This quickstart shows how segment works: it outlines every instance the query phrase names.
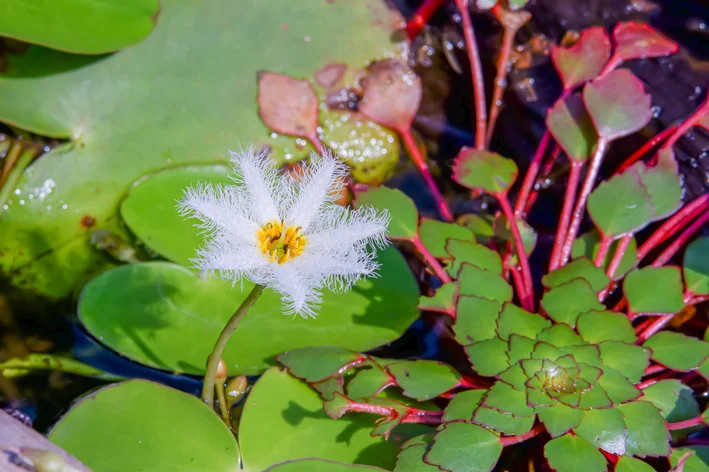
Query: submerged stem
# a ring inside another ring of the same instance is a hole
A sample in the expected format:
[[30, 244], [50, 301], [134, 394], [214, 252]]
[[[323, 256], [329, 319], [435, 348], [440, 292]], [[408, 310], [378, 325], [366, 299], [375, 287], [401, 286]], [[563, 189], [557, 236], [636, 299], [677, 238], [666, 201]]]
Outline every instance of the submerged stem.
[[706, 212], [696, 220], [670, 245], [662, 252], [652, 264], [653, 267], [663, 267], [701, 227], [709, 221], [709, 212]]
[[249, 310], [255, 303], [263, 292], [266, 286], [257, 284], [245, 298], [229, 320], [222, 331], [211, 353], [208, 358], [207, 367], [204, 379], [202, 394], [203, 401], [213, 408], [215, 384], [218, 365], [228, 341], [240, 322]]
[[217, 397], [220, 413], [224, 422], [225, 422], [227, 426], [231, 428], [231, 424], [229, 414], [229, 408], [227, 403], [225, 394], [224, 381], [220, 379], [216, 384]]
[[535, 184], [540, 167], [551, 137], [550, 133], [547, 129], [543, 134], [533, 158], [531, 160], [515, 204], [515, 214], [519, 217], [525, 217], [525, 207]]
[[549, 272], [556, 270], [559, 266], [561, 252], [570, 223], [581, 172], [583, 168], [583, 162], [576, 161], [572, 160], [570, 170], [567, 186], [565, 192], [564, 201], [556, 234], [549, 267]]
[[431, 253], [421, 241], [418, 235], [414, 235], [411, 240], [414, 246], [423, 258], [426, 263], [440, 280], [444, 284], [452, 281], [451, 277], [447, 274], [437, 259]]
[[0, 209], [6, 204], [12, 192], [22, 176], [27, 167], [32, 163], [37, 154], [34, 150], [28, 149], [21, 154], [14, 165], [6, 176], [4, 182], [0, 191]]

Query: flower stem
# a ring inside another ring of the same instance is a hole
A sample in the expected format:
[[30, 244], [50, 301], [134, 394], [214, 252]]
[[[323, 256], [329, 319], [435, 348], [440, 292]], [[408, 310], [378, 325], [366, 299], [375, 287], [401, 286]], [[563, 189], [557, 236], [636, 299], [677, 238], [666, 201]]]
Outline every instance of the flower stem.
[[571, 160], [571, 166], [567, 186], [565, 192], [564, 201], [551, 256], [549, 268], [549, 273], [558, 268], [561, 255], [561, 251], [568, 230], [576, 196], [580, 176], [583, 166], [583, 162]]
[[215, 381], [218, 365], [228, 341], [240, 322], [249, 310], [255, 303], [263, 292], [266, 286], [257, 284], [245, 298], [229, 320], [222, 331], [211, 353], [208, 358], [207, 367], [204, 379], [202, 394], [203, 401], [213, 408]]
[[414, 235], [410, 240], [416, 249], [421, 255], [426, 263], [441, 281], [443, 283], [447, 283], [452, 281], [451, 277], [447, 274], [437, 259], [433, 256], [420, 239], [418, 235]]
[[674, 313], [663, 315], [658, 317], [653, 321], [639, 334], [635, 344], [641, 344], [648, 339], [653, 335], [665, 327], [672, 319], [675, 315]]
[[703, 424], [703, 418], [701, 415], [694, 418], [674, 423], [667, 423], [667, 430], [676, 430], [683, 429]]
[[675, 131], [676, 126], [672, 126], [656, 134], [634, 153], [622, 163], [616, 171], [615, 174], [619, 174], [625, 171], [629, 167], [639, 160], [658, 144], [665, 139]]
[[508, 446], [520, 443], [532, 438], [536, 436], [545, 430], [544, 424], [539, 423], [533, 428], [528, 432], [520, 435], [504, 437], [500, 437], [500, 441], [503, 446]]
[[561, 250], [561, 255], [559, 261], [560, 267], [566, 264], [570, 255], [573, 243], [578, 233], [586, 208], [586, 204], [588, 197], [593, 189], [605, 153], [609, 142], [601, 137], [597, 142], [585, 180], [573, 211], [572, 218], [566, 238]]
[[599, 293], [598, 297], [601, 302], [605, 299], [608, 294], [611, 287], [613, 287], [615, 275], [621, 263], [627, 249], [632, 239], [632, 234], [627, 234], [620, 239], [616, 247], [615, 252], [610, 262], [606, 273], [610, 280], [609, 286], [605, 288]]
[[516, 252], [522, 274], [522, 283], [517, 285], [518, 294], [523, 308], [528, 311], [534, 312], [534, 297], [530, 266], [529, 261], [524, 246], [524, 242], [518, 227], [517, 220], [511, 207], [506, 193], [497, 193], [493, 194], [499, 203], [503, 213], [507, 219], [514, 238]]
[[22, 145], [20, 141], [15, 141], [10, 148], [4, 160], [4, 164], [0, 176], [0, 186], [1, 188], [7, 178], [10, 171], [13, 167], [17, 160], [22, 150]]
[[229, 410], [226, 399], [225, 394], [224, 382], [220, 380], [221, 381], [216, 382], [217, 399], [221, 416], [223, 420], [228, 427], [231, 427], [229, 414]]
[[33, 161], [37, 154], [33, 149], [26, 150], [20, 155], [15, 164], [8, 173], [0, 190], [0, 210], [6, 204], [12, 192], [27, 168]]
[[709, 212], [706, 212], [687, 228], [685, 230], [681, 235], [660, 254], [652, 264], [653, 267], [661, 267], [665, 265], [683, 246], [701, 227], [709, 221]]
[[476, 123], [476, 149], [480, 150], [484, 150], [487, 136], [486, 127], [487, 118], [484, 80], [479, 51], [468, 7], [468, 0], [456, 0], [456, 5], [460, 12], [462, 20], [463, 30], [472, 76], [475, 105]]
[[519, 217], [524, 217], [526, 204], [532, 191], [538, 175], [544, 155], [549, 143], [551, 136], [550, 132], [547, 129], [543, 134], [534, 155], [531, 160], [515, 204], [515, 214]]
[[[560, 146], [557, 143], [553, 148], [542, 169], [541, 176], [543, 178], [547, 177], [551, 172], [561, 152]], [[533, 189], [529, 196], [524, 208], [523, 212], [525, 215], [529, 212], [536, 201], [539, 195], [539, 189]]]
[[306, 138], [315, 148], [320, 155], [324, 155], [328, 151], [326, 146], [325, 145], [316, 133], [311, 134], [313, 135], [308, 135]]
[[599, 245], [596, 255], [593, 262], [598, 267], [602, 267], [611, 245], [613, 241], [612, 238], [606, 236], [602, 236]]
[[448, 221], [453, 221], [453, 215], [448, 206], [443, 196], [437, 186], [412, 134], [410, 129], [400, 129], [399, 132], [403, 140], [409, 154], [419, 170], [431, 192], [441, 215]]
[[425, 0], [419, 7], [409, 21], [407, 21], [405, 29], [410, 40], [412, 40], [417, 36], [433, 15], [446, 0]]
[[692, 115], [679, 125], [676, 128], [672, 134], [663, 145], [662, 148], [665, 149], [671, 148], [680, 138], [700, 121], [703, 117], [709, 113], [709, 95], [706, 100], [696, 109]]

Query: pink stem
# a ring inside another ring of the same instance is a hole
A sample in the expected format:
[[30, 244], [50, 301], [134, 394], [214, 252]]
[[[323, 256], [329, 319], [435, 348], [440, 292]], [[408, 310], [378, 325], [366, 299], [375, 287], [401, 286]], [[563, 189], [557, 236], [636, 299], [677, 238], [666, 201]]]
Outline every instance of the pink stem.
[[684, 122], [677, 126], [675, 130], [663, 145], [662, 148], [667, 149], [671, 148], [680, 138], [700, 121], [709, 111], [709, 95], [704, 103], [688, 118]]
[[530, 268], [528, 258], [525, 251], [523, 239], [519, 230], [516, 218], [510, 204], [506, 193], [497, 193], [493, 194], [497, 199], [503, 212], [509, 223], [513, 236], [518, 260], [521, 267], [523, 282], [517, 285], [518, 293], [522, 306], [526, 311], [534, 312], [534, 295]]
[[487, 136], [486, 129], [487, 116], [484, 84], [484, 80], [478, 46], [475, 37], [474, 29], [471, 20], [467, 0], [456, 0], [456, 4], [462, 18], [463, 30], [472, 76], [476, 115], [476, 149], [480, 150], [484, 150]]
[[663, 315], [658, 317], [647, 326], [639, 335], [636, 341], [636, 344], [641, 344], [651, 337], [653, 335], [665, 327], [672, 319], [675, 315], [675, 313]]
[[321, 155], [323, 155], [328, 152], [328, 149], [320, 139], [316, 133], [314, 133], [314, 134], [306, 136], [306, 139], [316, 148], [317, 152]]
[[419, 7], [409, 21], [407, 21], [405, 29], [410, 40], [412, 40], [417, 36], [433, 15], [446, 0], [425, 0]]
[[665, 265], [702, 226], [709, 221], [709, 212], [706, 212], [693, 223], [670, 245], [662, 252], [652, 264], [653, 267], [660, 267]]
[[543, 432], [545, 429], [542, 423], [538, 424], [528, 432], [523, 434], [514, 436], [500, 437], [500, 441], [503, 446], [508, 446], [520, 443], [532, 438]]
[[574, 209], [572, 218], [564, 244], [561, 250], [561, 256], [558, 263], [560, 267], [566, 264], [570, 255], [573, 243], [576, 237], [586, 210], [586, 204], [588, 197], [593, 189], [605, 153], [608, 146], [608, 141], [602, 138], [599, 138], [582, 188]]
[[556, 270], [559, 266], [560, 258], [564, 240], [568, 230], [573, 209], [581, 171], [583, 167], [583, 162], [571, 160], [571, 166], [567, 185], [565, 193], [563, 206], [555, 239], [549, 267], [549, 272]]
[[690, 419], [674, 423], [667, 423], [667, 430], [676, 430], [683, 429], [703, 424], [703, 419], [701, 415], [700, 416]]
[[655, 384], [659, 381], [659, 379], [653, 378], [652, 379], [648, 379], [639, 383], [635, 385], [637, 389], [643, 390], [646, 388]]
[[452, 281], [451, 277], [447, 274], [437, 259], [433, 256], [420, 239], [417, 234], [410, 239], [416, 249], [421, 255], [426, 263], [443, 283], [447, 283]]
[[[559, 145], [555, 145], [549, 157], [544, 164], [541, 174], [543, 178], [549, 175], [554, 166], [555, 163], [561, 153], [561, 149]], [[524, 209], [525, 214], [529, 212], [536, 201], [539, 194], [539, 190], [533, 190], [530, 195]]]
[[637, 261], [640, 262], [647, 256], [647, 254], [686, 224], [697, 216], [705, 211], [709, 210], [709, 194], [704, 194], [685, 206], [663, 223], [661, 227], [639, 248]]
[[619, 174], [625, 171], [629, 167], [642, 158], [646, 154], [662, 141], [674, 132], [677, 126], [672, 126], [658, 133], [653, 137], [621, 164], [621, 165], [614, 173]]
[[[506, 79], [510, 62], [510, 58], [514, 43], [514, 39], [520, 26], [511, 27], [503, 23], [504, 29], [502, 43], [498, 60], [496, 74], [487, 127], [486, 146], [489, 146], [500, 111], [500, 107], [502, 104], [503, 93], [506, 86]], [[501, 8], [499, 4], [494, 8]]]
[[610, 279], [609, 286], [605, 288], [599, 293], [598, 297], [601, 302], [605, 299], [611, 289], [613, 288], [615, 275], [622, 261], [624, 255], [632, 239], [632, 234], [628, 234], [621, 238], [616, 247], [614, 255], [609, 264], [606, 274]]
[[399, 132], [409, 153], [424, 179], [432, 194], [439, 210], [444, 219], [450, 222], [454, 219], [452, 214], [443, 196], [437, 186], [412, 134], [410, 129], [401, 129]]
[[647, 376], [656, 374], [664, 371], [668, 369], [665, 366], [658, 364], [654, 365], [652, 365], [646, 368], [643, 374], [643, 376]]
[[606, 236], [602, 236], [599, 245], [598, 250], [593, 262], [598, 267], [602, 267], [611, 245], [613, 241], [612, 239]]
[[524, 210], [527, 202], [535, 184], [542, 160], [551, 137], [550, 131], [546, 130], [542, 136], [532, 160], [531, 160], [518, 196], [515, 206], [515, 214], [520, 217], [524, 217], [526, 212]]

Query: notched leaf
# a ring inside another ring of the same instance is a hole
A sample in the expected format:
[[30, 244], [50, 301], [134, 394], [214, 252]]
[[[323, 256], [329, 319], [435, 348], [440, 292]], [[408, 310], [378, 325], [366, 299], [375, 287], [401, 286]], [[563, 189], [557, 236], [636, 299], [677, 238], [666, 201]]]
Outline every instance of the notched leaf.
[[610, 57], [611, 49], [610, 38], [603, 27], [597, 26], [586, 29], [582, 32], [576, 44], [568, 48], [553, 46], [551, 52], [552, 60], [561, 78], [566, 90], [571, 90], [584, 83], [597, 77]]
[[265, 71], [258, 73], [258, 95], [257, 99], [260, 117], [267, 126], [279, 133], [308, 139], [317, 136], [319, 109], [319, 103], [318, 98], [310, 82], [306, 80], [301, 80], [282, 74]]
[[618, 23], [613, 31], [613, 37], [615, 45], [614, 56], [623, 60], [627, 60], [639, 58], [658, 57], [666, 56], [677, 52], [679, 48], [678, 44], [672, 41], [668, 38], [646, 23], [631, 22]]

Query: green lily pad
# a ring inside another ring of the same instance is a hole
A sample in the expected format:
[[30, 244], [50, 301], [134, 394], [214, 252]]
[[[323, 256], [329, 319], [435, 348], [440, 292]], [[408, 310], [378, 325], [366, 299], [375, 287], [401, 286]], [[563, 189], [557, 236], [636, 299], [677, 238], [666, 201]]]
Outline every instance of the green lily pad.
[[539, 333], [551, 325], [550, 320], [546, 319], [539, 315], [530, 313], [511, 303], [506, 303], [503, 310], [500, 314], [497, 323], [497, 335], [504, 340], [508, 340], [512, 334], [516, 334], [528, 338], [536, 338]]
[[585, 440], [578, 436], [567, 434], [566, 435], [553, 439], [544, 446], [544, 454], [548, 461], [550, 466], [559, 472], [602, 472], [606, 470], [606, 461], [603, 455], [593, 446]]
[[312, 347], [313, 346], [293, 350], [280, 354], [276, 358], [281, 364], [288, 368], [289, 372], [293, 375], [309, 382], [317, 382], [336, 374], [341, 373], [348, 368], [362, 362], [366, 361], [366, 357], [356, 352], [342, 348], [330, 346], [322, 346]]
[[[242, 288], [212, 277], [203, 280], [183, 267], [164, 262], [151, 262], [118, 267], [91, 281], [82, 292], [78, 307], [79, 319], [89, 332], [105, 344], [127, 357], [149, 366], [177, 372], [200, 374], [204, 372], [206, 359], [225, 323], [253, 285], [245, 282]], [[230, 374], [257, 374], [273, 363], [272, 356], [288, 350], [309, 346], [333, 345], [361, 352], [396, 339], [419, 316], [416, 308], [418, 289], [402, 257], [393, 248], [380, 253], [378, 258], [382, 265], [379, 278], [362, 281], [346, 294], [325, 293], [318, 319], [310, 323], [301, 318], [292, 319], [282, 316], [281, 299], [275, 291], [267, 290], [241, 323], [226, 348], [224, 356]]]
[[633, 133], [643, 128], [652, 119], [651, 100], [650, 95], [646, 94], [642, 82], [627, 69], [617, 69], [589, 83], [584, 87], [583, 96], [586, 107], [593, 121], [598, 134], [602, 139], [613, 140]]
[[[257, 71], [274, 69], [298, 78], [312, 78], [318, 69], [336, 60], [349, 65], [343, 85], [352, 80], [358, 69], [378, 55], [387, 56], [400, 46], [390, 39], [401, 20], [397, 12], [378, 0], [349, 3], [313, 4], [292, 0], [277, 4], [268, 2], [247, 8], [230, 1], [163, 0], [157, 27], [145, 41], [88, 65], [66, 54], [33, 46], [24, 56], [11, 56], [8, 66], [9, 76], [0, 77], [0, 120], [42, 135], [72, 139], [72, 143], [56, 148], [31, 165], [20, 182], [7, 209], [0, 214], [0, 268], [15, 286], [57, 299], [66, 296], [88, 275], [95, 274], [105, 263], [105, 258], [91, 247], [86, 222], [95, 222], [96, 227], [115, 226], [119, 201], [131, 184], [145, 174], [174, 164], [225, 159], [226, 152], [242, 144], [272, 145], [273, 156], [283, 162], [307, 155], [310, 148], [296, 149], [295, 138], [274, 138], [257, 116]], [[57, 62], [64, 65], [61, 74], [49, 73]], [[287, 22], [278, 21], [287, 10]], [[274, 19], [264, 25], [264, 18]]]
[[[585, 257], [590, 260], [595, 260], [596, 255], [600, 244], [600, 235], [595, 229], [583, 235], [575, 240], [572, 247], [572, 258], [576, 259], [580, 257]], [[621, 262], [613, 277], [615, 281], [625, 276], [628, 272], [634, 268], [637, 262], [637, 242], [633, 236], [628, 246], [621, 259]], [[606, 272], [619, 242], [617, 239], [611, 245], [601, 267]]]
[[446, 244], [446, 251], [453, 259], [446, 269], [449, 274], [454, 277], [458, 275], [460, 269], [463, 263], [469, 263], [482, 269], [488, 270], [498, 275], [502, 274], [502, 264], [501, 259], [498, 253], [480, 244], [473, 242], [449, 239]]
[[687, 291], [695, 295], [709, 295], [709, 236], [697, 239], [688, 245], [684, 255], [683, 270], [685, 283]]
[[453, 169], [453, 179], [461, 185], [470, 189], [480, 189], [491, 194], [506, 192], [515, 181], [518, 174], [518, 168], [514, 161], [503, 157], [495, 153], [464, 147], [457, 156]]
[[581, 314], [591, 310], [595, 310], [599, 311], [605, 308], [598, 300], [595, 292], [591, 287], [588, 282], [583, 279], [575, 279], [571, 281], [554, 288], [544, 294], [541, 303], [542, 307], [552, 319], [558, 323], [565, 323], [572, 327], [576, 325], [577, 318]]
[[420, 296], [418, 307], [421, 310], [425, 310], [446, 313], [453, 313], [455, 308], [455, 303], [457, 289], [457, 285], [453, 282], [449, 282], [438, 288], [432, 297]]
[[356, 400], [365, 397], [375, 396], [388, 386], [393, 384], [393, 380], [389, 374], [379, 367], [371, 367], [373, 368], [359, 370], [351, 380], [347, 383], [347, 395], [351, 398]]
[[0, 10], [0, 35], [68, 52], [84, 54], [99, 54], [115, 51], [143, 40], [148, 36], [153, 29], [159, 10], [159, 2], [155, 0], [131, 0], [118, 3], [113, 2], [68, 0], [47, 2], [35, 0], [18, 0], [6, 5]]
[[649, 364], [650, 350], [640, 346], [633, 345], [618, 341], [605, 341], [599, 343], [599, 347], [603, 364], [618, 371], [632, 383], [635, 384], [639, 382], [645, 370]]
[[397, 362], [387, 365], [387, 369], [394, 377], [397, 383], [403, 390], [404, 395], [420, 401], [428, 400], [434, 398], [458, 385], [461, 378], [460, 374], [453, 368], [448, 365], [434, 361], [426, 360], [411, 361]]
[[576, 434], [595, 446], [613, 454], [622, 455], [626, 453], [627, 431], [622, 413], [615, 408], [605, 409], [589, 410], [584, 413], [583, 418], [580, 423], [574, 430]]
[[446, 250], [446, 243], [448, 239], [452, 239], [466, 241], [475, 241], [475, 236], [471, 230], [458, 224], [447, 223], [422, 217], [419, 228], [419, 236], [422, 242], [433, 256], [439, 258], [447, 258], [449, 255]]
[[610, 57], [611, 49], [610, 39], [604, 28], [600, 26], [586, 28], [580, 35], [577, 42], [572, 46], [568, 48], [553, 46], [551, 50], [551, 57], [564, 85], [564, 89], [571, 90], [584, 83], [597, 77]]
[[588, 258], [580, 257], [570, 262], [559, 269], [547, 274], [542, 277], [542, 284], [547, 288], [554, 288], [559, 286], [574, 279], [580, 278], [587, 281], [594, 291], [598, 292], [604, 289], [609, 284], [610, 280], [603, 269], [594, 265]]
[[679, 267], [647, 267], [630, 272], [623, 283], [623, 290], [627, 298], [630, 309], [635, 313], [676, 313], [684, 308], [683, 293], [683, 287]]
[[457, 277], [459, 288], [459, 295], [476, 296], [503, 303], [511, 301], [513, 294], [512, 288], [502, 276], [487, 270], [478, 267], [469, 263], [463, 263]]
[[566, 98], [558, 100], [552, 108], [547, 112], [546, 124], [551, 134], [570, 159], [582, 162], [590, 157], [597, 140], [596, 132], [592, 121], [585, 107], [580, 93], [575, 93]]
[[368, 205], [378, 209], [387, 209], [391, 218], [388, 228], [389, 237], [393, 239], [400, 239], [409, 240], [415, 237], [418, 231], [418, 211], [413, 201], [400, 190], [381, 186], [382, 187], [373, 187], [361, 192], [357, 193], [354, 206], [359, 207], [363, 205]]
[[[195, 471], [232, 471], [239, 462], [239, 449], [232, 433], [213, 411], [196, 397], [155, 383], [142, 380], [131, 380], [107, 386], [91, 393], [79, 401], [51, 430], [49, 439], [76, 457], [93, 470], [135, 470], [172, 471], [176, 470]], [[209, 448], [194, 448], [196, 431]]]
[[483, 389], [477, 389], [473, 390], [467, 390], [459, 393], [454, 396], [445, 409], [442, 421], [446, 422], [457, 421], [463, 421], [470, 422], [472, 419], [474, 411], [476, 410], [482, 401], [487, 391]]
[[666, 428], [666, 423], [658, 408], [646, 401], [635, 401], [615, 406], [623, 415], [627, 430], [626, 454], [643, 457], [650, 456], [666, 456], [670, 454], [669, 442], [670, 436]]
[[[315, 457], [335, 461], [380, 467], [389, 470], [394, 466], [398, 446], [392, 442], [370, 436], [372, 418], [363, 415], [346, 416], [334, 421], [324, 413], [322, 400], [307, 384], [276, 368], [270, 368], [257, 382], [246, 400], [239, 427], [239, 438], [245, 472], [260, 472], [275, 464], [289, 460]], [[345, 434], [348, 441], [337, 440]], [[262, 434], [265, 430], [269, 431], [268, 435]]]
[[490, 300], [483, 298], [471, 296], [461, 296], [458, 300], [456, 313], [457, 313], [453, 328], [457, 342], [461, 345], [465, 346], [472, 343], [495, 338], [497, 336], [496, 332], [498, 316], [502, 309], [502, 304], [496, 301]]
[[661, 331], [649, 338], [643, 345], [652, 350], [652, 359], [674, 370], [683, 371], [687, 371], [695, 369], [709, 357], [709, 343], [696, 338], [687, 336], [679, 333], [667, 331]]
[[385, 471], [385, 469], [361, 465], [349, 464], [321, 459], [311, 459], [309, 458], [282, 462], [268, 468], [263, 472], [349, 472], [364, 471], [368, 470], [373, 471]]
[[452, 422], [445, 425], [434, 438], [434, 442], [426, 457], [426, 461], [443, 469], [455, 472], [488, 472], [492, 470], [501, 455], [503, 447], [497, 435], [488, 430], [477, 425], [459, 422]]
[[653, 472], [656, 470], [648, 464], [638, 459], [630, 457], [624, 456], [619, 458], [615, 468], [615, 472]]
[[635, 330], [625, 314], [608, 311], [590, 311], [579, 315], [577, 322], [577, 330], [584, 340], [591, 344], [595, 344], [604, 341], [613, 340], [633, 343], [636, 339]]
[[584, 410], [575, 409], [561, 403], [546, 407], [539, 407], [535, 409], [537, 414], [552, 438], [559, 436], [578, 426], [584, 415]]

